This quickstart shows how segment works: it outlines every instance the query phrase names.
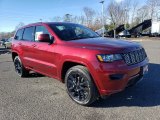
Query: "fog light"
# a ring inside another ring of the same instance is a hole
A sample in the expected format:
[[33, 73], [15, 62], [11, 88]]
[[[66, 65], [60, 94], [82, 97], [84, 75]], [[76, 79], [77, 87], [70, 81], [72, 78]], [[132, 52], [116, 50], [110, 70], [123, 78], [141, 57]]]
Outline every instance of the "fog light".
[[110, 79], [113, 80], [119, 80], [123, 78], [124, 74], [112, 74], [114, 75], [110, 75]]

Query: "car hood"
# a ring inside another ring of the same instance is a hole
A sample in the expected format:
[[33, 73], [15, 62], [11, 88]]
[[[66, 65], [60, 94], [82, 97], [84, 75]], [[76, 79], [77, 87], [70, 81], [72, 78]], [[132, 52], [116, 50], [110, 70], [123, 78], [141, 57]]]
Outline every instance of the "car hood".
[[104, 38], [98, 37], [100, 38], [95, 38], [83, 39], [70, 41], [70, 43], [74, 43], [75, 48], [76, 47], [79, 47], [91, 49], [106, 50], [117, 50], [115, 51], [119, 50], [123, 51], [124, 50], [129, 50], [127, 49], [132, 50], [138, 49], [142, 46], [139, 43], [135, 42], [133, 42], [125, 40], [115, 39], [108, 38]]

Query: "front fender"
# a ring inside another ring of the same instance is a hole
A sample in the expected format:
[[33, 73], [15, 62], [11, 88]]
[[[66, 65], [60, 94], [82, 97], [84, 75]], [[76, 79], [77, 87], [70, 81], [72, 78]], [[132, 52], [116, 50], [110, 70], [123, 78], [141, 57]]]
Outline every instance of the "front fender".
[[97, 78], [95, 73], [96, 71], [96, 67], [95, 69], [93, 64], [95, 64], [95, 62], [92, 62], [80, 57], [75, 57], [67, 55], [68, 56], [64, 56], [64, 58], [60, 65], [60, 69], [58, 70], [62, 70], [58, 72], [60, 73], [58, 73], [61, 79], [61, 76], [64, 63], [69, 62], [71, 62], [79, 64], [86, 66], [90, 73], [93, 79], [93, 81], [97, 87], [98, 90], [100, 88], [97, 80], [95, 79]]

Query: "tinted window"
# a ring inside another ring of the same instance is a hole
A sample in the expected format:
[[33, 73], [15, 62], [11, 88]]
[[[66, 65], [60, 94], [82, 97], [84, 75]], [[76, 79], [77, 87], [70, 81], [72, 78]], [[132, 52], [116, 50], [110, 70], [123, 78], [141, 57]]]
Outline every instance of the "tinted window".
[[41, 34], [49, 34], [50, 35], [47, 29], [43, 26], [36, 26], [35, 35], [35, 41], [38, 41], [38, 35]]
[[98, 34], [88, 28], [78, 24], [63, 23], [59, 24], [61, 23], [57, 24], [51, 24], [49, 25], [52, 29], [57, 35], [57, 36], [63, 40], [67, 41], [71, 40], [75, 40], [87, 38], [91, 38], [100, 37]]
[[34, 39], [34, 28], [36, 27], [27, 27], [29, 28], [25, 28], [23, 36], [23, 39], [29, 41], [33, 41]]
[[24, 29], [21, 29], [17, 31], [15, 38], [17, 40], [22, 40], [22, 37]]

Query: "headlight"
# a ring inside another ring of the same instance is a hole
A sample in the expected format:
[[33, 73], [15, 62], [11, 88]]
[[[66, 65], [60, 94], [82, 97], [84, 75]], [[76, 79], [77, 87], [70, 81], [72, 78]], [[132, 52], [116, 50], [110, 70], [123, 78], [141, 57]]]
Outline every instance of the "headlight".
[[119, 54], [109, 54], [111, 55], [99, 54], [101, 55], [97, 55], [98, 60], [101, 62], [111, 62], [119, 60], [122, 60], [122, 56]]

